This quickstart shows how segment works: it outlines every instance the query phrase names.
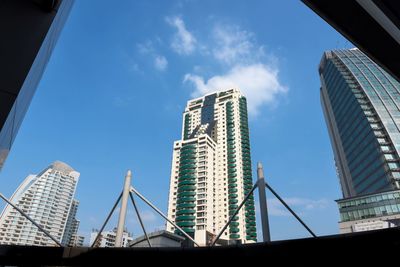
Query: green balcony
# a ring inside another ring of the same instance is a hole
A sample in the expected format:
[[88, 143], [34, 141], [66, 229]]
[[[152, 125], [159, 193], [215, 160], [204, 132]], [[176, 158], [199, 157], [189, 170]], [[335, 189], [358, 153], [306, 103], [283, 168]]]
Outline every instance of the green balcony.
[[191, 164], [196, 164], [196, 160], [192, 159], [188, 159], [182, 160], [181, 158], [180, 163], [180, 165]]
[[239, 228], [235, 227], [230, 227], [229, 230], [229, 232], [235, 234], [239, 232], [240, 231]]
[[177, 217], [178, 216], [180, 215], [191, 214], [195, 214], [195, 210], [193, 209], [182, 209], [184, 210], [180, 210], [176, 212]]
[[246, 217], [251, 216], [255, 216], [255, 211], [253, 210], [249, 210], [245, 212], [245, 215]]
[[245, 204], [245, 208], [248, 209], [253, 209], [254, 207], [254, 201], [247, 201]]
[[180, 215], [182, 216], [177, 216], [176, 219], [177, 223], [179, 221], [191, 221], [195, 220], [196, 217], [192, 215]]
[[252, 232], [247, 235], [250, 236], [254, 238], [255, 238], [257, 234], [255, 233], [257, 232]]
[[253, 183], [252, 179], [244, 178], [244, 183], [247, 184], [252, 185]]
[[238, 234], [230, 234], [229, 237], [231, 239], [239, 239], [240, 237], [240, 235]]
[[196, 155], [196, 151], [195, 149], [191, 149], [190, 150], [182, 151], [181, 151], [180, 155], [182, 160], [182, 157], [189, 155]]
[[185, 197], [194, 196], [196, 195], [196, 192], [194, 191], [185, 191], [187, 192], [182, 192], [177, 195], [177, 198]]
[[178, 187], [185, 185], [195, 185], [196, 183], [196, 181], [194, 180], [183, 180], [185, 181], [181, 181], [178, 183]]
[[192, 169], [196, 168], [196, 164], [184, 164], [180, 165], [180, 166], [179, 170]]
[[238, 200], [236, 199], [229, 199], [228, 203], [231, 204], [237, 204], [238, 202]]
[[229, 194], [228, 197], [229, 199], [233, 199], [238, 197], [238, 194]]
[[251, 227], [255, 227], [256, 226], [256, 222], [252, 221], [253, 222], [246, 223], [245, 226], [247, 228]]
[[194, 203], [181, 203], [176, 205], [177, 209], [182, 209], [195, 208], [196, 206], [196, 204]]
[[251, 185], [245, 185], [244, 188], [246, 190], [250, 190], [254, 187]]
[[233, 189], [237, 187], [238, 186], [234, 183], [232, 184], [228, 184], [228, 190], [231, 189]]
[[255, 215], [246, 215], [246, 217], [245, 215], [246, 219], [248, 219], [254, 221], [255, 221]]
[[189, 221], [184, 221], [180, 222], [175, 223], [180, 227], [184, 227], [195, 226], [195, 222]]
[[184, 186], [178, 187], [178, 192], [188, 191], [192, 191], [196, 189], [196, 186], [190, 185], [186, 185]]
[[179, 169], [180, 172], [187, 170], [195, 170], [196, 166], [195, 164], [184, 164], [186, 165], [181, 165]]
[[250, 234], [254, 232], [256, 232], [256, 227], [251, 227], [248, 229], [246, 229], [246, 234]]
[[256, 236], [254, 236], [246, 235], [246, 240], [251, 240], [256, 242], [257, 241]]
[[247, 175], [245, 176], [251, 175], [251, 171], [245, 170], [247, 171], [243, 171], [243, 175]]
[[[195, 231], [195, 229], [191, 228], [181, 227], [182, 230], [187, 233], [194, 233]], [[183, 235], [179, 230], [175, 230], [175, 234], [179, 235]]]
[[236, 169], [232, 168], [234, 169], [228, 169], [228, 176], [234, 175], [238, 174], [236, 172]]
[[196, 145], [192, 144], [190, 145], [184, 145], [181, 149], [182, 152], [184, 150], [196, 148]]
[[230, 173], [232, 174], [228, 174], [228, 183], [229, 181], [230, 180], [237, 179], [237, 177], [236, 173]]
[[180, 150], [182, 152], [186, 152], [191, 150], [195, 150], [196, 148], [196, 146], [194, 145], [187, 145], [183, 146]]
[[228, 209], [231, 210], [236, 210], [238, 207], [238, 205], [234, 204], [232, 204], [228, 206]]
[[185, 170], [180, 170], [179, 173], [180, 175], [184, 175], [187, 174], [192, 173], [192, 174], [196, 172], [195, 169], [183, 169]]
[[233, 193], [237, 193], [238, 191], [238, 189], [234, 188], [229, 188], [228, 191], [229, 194]]
[[228, 164], [228, 168], [235, 168], [236, 166], [236, 164]]
[[231, 178], [229, 179], [228, 180], [228, 184], [236, 183], [237, 181], [237, 179], [235, 178]]
[[238, 221], [239, 219], [239, 217], [238, 216], [234, 216], [232, 220], [233, 221]]
[[193, 202], [197, 199], [194, 197], [182, 197], [177, 199], [177, 204], [179, 204], [189, 202]]
[[179, 171], [179, 177], [188, 176], [194, 176], [196, 172], [196, 170], [192, 169], [194, 170], [185, 170]]
[[238, 227], [239, 225], [239, 223], [237, 222], [231, 222], [229, 226], [232, 227]]
[[188, 159], [194, 159], [190, 157], [196, 156], [196, 152], [186, 152], [188, 153], [184, 152], [186, 153], [181, 153], [181, 160]]
[[186, 154], [188, 155], [183, 155], [181, 156], [181, 160], [192, 159], [196, 159], [196, 155], [194, 154]]
[[179, 181], [183, 180], [187, 180], [196, 179], [196, 176], [193, 174], [186, 174], [184, 175], [180, 175], [179, 177]]

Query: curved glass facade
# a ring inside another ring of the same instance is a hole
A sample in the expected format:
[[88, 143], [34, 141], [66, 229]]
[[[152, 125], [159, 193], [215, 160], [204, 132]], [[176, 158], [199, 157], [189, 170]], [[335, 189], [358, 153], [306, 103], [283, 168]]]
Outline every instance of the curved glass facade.
[[319, 69], [321, 80], [321, 99], [335, 155], [335, 159], [340, 179], [344, 197], [349, 197], [396, 189], [400, 188], [400, 167], [399, 163], [400, 141], [400, 84], [358, 49], [331, 51], [325, 53]]

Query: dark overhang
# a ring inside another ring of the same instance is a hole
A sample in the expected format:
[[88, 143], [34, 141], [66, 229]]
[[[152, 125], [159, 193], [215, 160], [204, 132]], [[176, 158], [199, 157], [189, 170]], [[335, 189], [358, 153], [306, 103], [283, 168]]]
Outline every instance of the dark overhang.
[[221, 262], [225, 266], [235, 266], [243, 262], [247, 265], [254, 264], [269, 266], [285, 266], [293, 263], [297, 266], [323, 266], [327, 265], [340, 266], [346, 266], [353, 262], [355, 266], [368, 265], [375, 261], [380, 264], [398, 261], [398, 252], [400, 248], [400, 228], [391, 228], [383, 230], [310, 238], [241, 245], [213, 247], [187, 248], [84, 248], [41, 247], [6, 245], [0, 245], [0, 265], [44, 266], [119, 266], [142, 265], [161, 265], [186, 266], [197, 263], [211, 266]]
[[345, 37], [399, 81], [400, 81], [400, 1], [396, 0], [301, 0], [310, 8]]

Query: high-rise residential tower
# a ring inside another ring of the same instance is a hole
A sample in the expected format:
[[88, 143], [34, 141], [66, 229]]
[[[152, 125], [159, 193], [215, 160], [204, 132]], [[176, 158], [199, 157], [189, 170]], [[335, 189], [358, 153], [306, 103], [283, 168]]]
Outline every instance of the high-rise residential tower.
[[399, 224], [400, 214], [400, 167], [399, 163], [400, 149], [400, 84], [392, 77], [358, 49], [326, 51], [322, 58], [319, 69], [321, 81], [321, 101], [333, 148], [337, 170], [344, 198], [338, 201], [341, 218], [340, 227], [340, 232], [349, 232], [361, 230], [375, 229], [381, 225], [389, 226]]
[[[12, 203], [22, 210], [31, 218], [45, 229], [57, 240], [64, 245], [68, 245], [76, 231], [76, 221], [75, 217], [77, 206], [77, 202], [73, 199], [80, 174], [64, 163], [57, 161], [48, 167], [38, 175], [29, 175], [18, 188], [10, 199]], [[0, 244], [32, 245], [37, 246], [52, 246], [57, 245], [34, 225], [11, 206], [7, 205], [0, 216]]]
[[[182, 133], [182, 139], [174, 142], [170, 186], [168, 210], [168, 217], [192, 237], [201, 245], [207, 245], [223, 227], [245, 196], [252, 188], [252, 178], [248, 122], [246, 98], [236, 89], [231, 89], [226, 91], [214, 93], [188, 101], [187, 105], [183, 114]], [[221, 237], [226, 240], [236, 240], [243, 243], [256, 242], [256, 232], [254, 200], [252, 195], [247, 202]], [[166, 230], [179, 233], [169, 222]]]
[[72, 203], [71, 207], [67, 221], [66, 226], [63, 237], [62, 244], [70, 247], [77, 246], [83, 243], [82, 237], [78, 235], [78, 231], [80, 222], [76, 217], [77, 212], [79, 204], [78, 200], [74, 199]]

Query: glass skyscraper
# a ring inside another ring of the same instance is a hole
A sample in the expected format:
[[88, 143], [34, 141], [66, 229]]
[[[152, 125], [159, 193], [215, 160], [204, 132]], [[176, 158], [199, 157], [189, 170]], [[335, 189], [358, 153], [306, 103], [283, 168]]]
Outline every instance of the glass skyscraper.
[[[371, 222], [371, 218], [377, 218], [393, 215], [400, 213], [400, 198], [398, 194], [390, 194], [391, 198], [390, 205], [387, 205], [387, 191], [395, 193], [400, 187], [400, 167], [399, 163], [400, 147], [400, 83], [392, 77], [358, 49], [327, 51], [323, 56], [319, 68], [321, 83], [321, 101], [333, 148], [336, 166], [344, 199], [338, 201], [342, 222], [364, 223]], [[346, 232], [354, 230], [353, 226], [342, 224], [341, 231]], [[364, 230], [369, 227], [357, 227]], [[378, 197], [381, 192], [384, 198]]]
[[24, 1], [4, 0], [0, 2], [0, 30], [1, 34], [0, 49], [0, 79], [1, 83], [0, 88], [0, 171], [3, 166], [25, 115], [28, 109], [37, 87], [66, 20], [73, 5], [74, 0], [43, 1], [33, 0]]

